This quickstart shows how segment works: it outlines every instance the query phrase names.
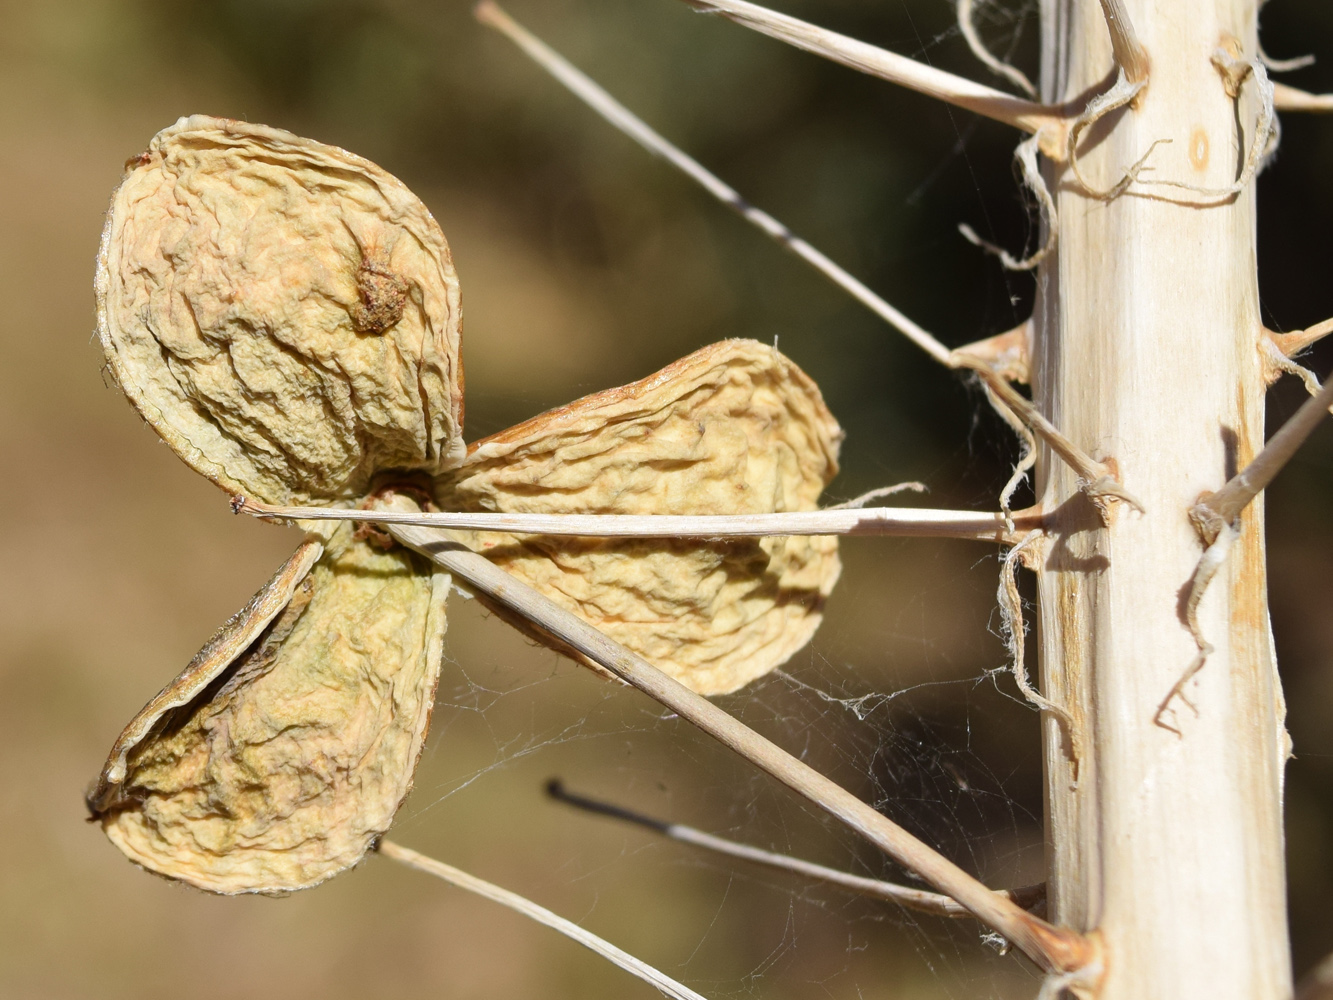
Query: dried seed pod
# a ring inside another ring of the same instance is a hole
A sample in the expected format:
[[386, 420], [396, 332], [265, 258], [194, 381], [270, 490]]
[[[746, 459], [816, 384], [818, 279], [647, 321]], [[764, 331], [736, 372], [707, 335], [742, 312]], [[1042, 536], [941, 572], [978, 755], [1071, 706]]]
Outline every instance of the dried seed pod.
[[187, 463], [228, 491], [282, 503], [346, 501], [365, 496], [374, 472], [386, 469], [440, 471], [463, 458], [460, 291], [446, 241], [428, 210], [401, 182], [365, 159], [278, 129], [194, 115], [158, 133], [145, 153], [132, 161], [113, 199], [102, 240], [96, 282], [99, 333], [111, 370], [139, 412]]
[[[99, 332], [111, 370], [139, 412], [187, 463], [225, 489], [278, 504], [347, 504], [366, 498], [377, 475], [431, 474], [442, 501], [457, 510], [601, 513], [736, 513], [811, 509], [834, 472], [841, 433], [811, 380], [775, 350], [744, 340], [713, 345], [635, 384], [591, 396], [478, 443], [463, 462], [459, 292], [447, 245], [425, 207], [395, 178], [347, 152], [261, 126], [195, 116], [159, 133], [117, 190], [103, 235], [97, 277]], [[145, 868], [211, 891], [280, 893], [314, 885], [356, 862], [389, 824], [411, 785], [440, 669], [448, 578], [412, 552], [376, 547], [373, 532], [345, 526], [306, 541], [268, 584], [132, 722], [117, 741], [88, 804], [113, 842]], [[702, 693], [728, 692], [781, 663], [810, 638], [839, 569], [834, 538], [781, 538], [708, 542], [594, 540], [462, 532], [467, 542]], [[388, 505], [417, 509], [401, 492]]]
[[[730, 340], [703, 349], [638, 382], [586, 397], [474, 444], [463, 466], [437, 477], [437, 502], [448, 510], [542, 513], [663, 514], [725, 514], [809, 510], [835, 472], [841, 431], [812, 380], [777, 350], [753, 341]], [[840, 568], [835, 537], [801, 537], [719, 540], [608, 540], [459, 531], [456, 537], [697, 691], [710, 695], [732, 691], [786, 661], [812, 637]]]
[[[343, 526], [325, 546], [307, 542], [260, 594], [127, 729], [109, 759], [89, 804], [110, 839], [131, 859], [154, 872], [218, 893], [282, 893], [315, 885], [357, 862], [389, 824], [408, 791], [426, 731], [440, 668], [449, 579], [421, 557], [400, 548], [387, 552], [354, 538], [352, 526]], [[254, 624], [277, 604], [279, 611], [257, 630]]]

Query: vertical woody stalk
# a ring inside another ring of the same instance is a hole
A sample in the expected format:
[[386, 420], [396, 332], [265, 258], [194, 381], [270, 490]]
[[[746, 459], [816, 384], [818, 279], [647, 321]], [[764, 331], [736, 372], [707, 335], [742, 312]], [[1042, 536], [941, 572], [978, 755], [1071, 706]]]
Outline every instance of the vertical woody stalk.
[[[1033, 365], [1035, 397], [1044, 413], [1089, 453], [1115, 456], [1123, 482], [1145, 505], [1143, 514], [1121, 508], [1106, 527], [1066, 466], [1043, 448], [1037, 486], [1055, 522], [1039, 571], [1040, 668], [1045, 695], [1067, 706], [1081, 732], [1082, 759], [1071, 760], [1069, 741], [1052, 717], [1045, 720], [1050, 898], [1054, 922], [1101, 933], [1107, 957], [1101, 1000], [1285, 999], [1291, 992], [1284, 898], [1281, 786], [1286, 744], [1267, 610], [1262, 504], [1250, 504], [1240, 521], [1240, 538], [1199, 609], [1201, 625], [1214, 650], [1201, 671], [1163, 711], [1178, 733], [1154, 721], [1197, 650], [1183, 619], [1181, 597], [1203, 550], [1186, 513], [1204, 491], [1217, 489], [1262, 447], [1264, 388], [1260, 362], [1253, 183], [1226, 201], [1141, 182], [1110, 202], [1090, 196], [1062, 169], [1050, 178], [1059, 198], [1060, 247], [1040, 270]], [[1256, 0], [1207, 0], [1183, 5], [1126, 0], [1123, 6], [1147, 54], [1151, 80], [1139, 103], [1111, 114], [1081, 140], [1079, 164], [1091, 183], [1108, 190], [1160, 139], [1142, 179], [1221, 189], [1235, 182], [1260, 114], [1252, 81], [1234, 102], [1211, 59], [1220, 46], [1246, 58], [1256, 52]], [[1111, 41], [1100, 6], [1078, 0], [1043, 0], [1043, 99], [1054, 104], [1105, 83], [1114, 67]]]

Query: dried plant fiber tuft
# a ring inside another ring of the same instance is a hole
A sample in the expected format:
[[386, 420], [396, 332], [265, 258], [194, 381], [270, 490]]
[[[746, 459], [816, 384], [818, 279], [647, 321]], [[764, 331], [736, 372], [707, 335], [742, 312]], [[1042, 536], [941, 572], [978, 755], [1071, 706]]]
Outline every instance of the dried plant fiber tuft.
[[[776, 350], [752, 340], [732, 340], [708, 346], [640, 381], [581, 399], [473, 444], [464, 465], [437, 478], [437, 499], [442, 509], [518, 513], [667, 514], [730, 514], [810, 510], [836, 471], [841, 432], [812, 380]], [[455, 537], [701, 694], [729, 693], [782, 664], [810, 640], [840, 569], [836, 538], [815, 536], [717, 540], [612, 540], [457, 531]]]
[[312, 886], [355, 864], [387, 828], [408, 791], [425, 735], [441, 663], [448, 576], [401, 547], [386, 552], [355, 538], [350, 525], [335, 531], [318, 562], [298, 582], [281, 612], [185, 704], [158, 710], [140, 737], [119, 742], [89, 803], [108, 836], [131, 860], [157, 873], [218, 893], [279, 893]]
[[158, 133], [145, 153], [132, 160], [112, 201], [100, 248], [96, 283], [99, 333], [111, 370], [139, 412], [189, 465], [225, 489], [277, 502], [353, 501], [366, 493], [373, 473], [386, 468], [437, 472], [463, 459], [460, 292], [446, 240], [428, 210], [401, 182], [371, 163], [346, 151], [264, 126], [194, 115]]

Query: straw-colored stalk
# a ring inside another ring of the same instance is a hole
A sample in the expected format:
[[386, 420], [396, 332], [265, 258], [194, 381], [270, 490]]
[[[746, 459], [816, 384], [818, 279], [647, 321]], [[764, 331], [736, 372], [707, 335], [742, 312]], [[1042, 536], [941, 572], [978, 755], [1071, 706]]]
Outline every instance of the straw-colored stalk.
[[[1038, 572], [1041, 690], [1067, 708], [1080, 732], [1077, 760], [1057, 719], [1045, 720], [1051, 918], [1058, 924], [1099, 933], [1106, 952], [1100, 999], [1277, 1000], [1291, 996], [1283, 859], [1282, 770], [1288, 749], [1267, 608], [1262, 502], [1251, 503], [1239, 518], [1239, 537], [1197, 610], [1211, 652], [1190, 681], [1176, 688], [1199, 651], [1186, 623], [1183, 598], [1204, 550], [1187, 514], [1203, 492], [1216, 490], [1263, 447], [1265, 390], [1257, 291], [1254, 186], [1220, 200], [1188, 189], [1218, 191], [1233, 184], [1263, 116], [1254, 76], [1227, 79], [1225, 57], [1257, 52], [1256, 0], [1205, 0], [1183, 6], [1128, 0], [1123, 4], [1148, 56], [1150, 83], [1136, 99], [1083, 138], [1079, 169], [1098, 186], [1109, 189], [1159, 140], [1143, 182], [1136, 191], [1109, 200], [1088, 196], [1059, 168], [1048, 171], [1060, 214], [1060, 248], [1039, 270], [1032, 370], [1036, 402], [1049, 419], [1094, 456], [1115, 456], [1122, 480], [1145, 507], [1103, 523], [1064, 464], [1043, 447], [1036, 470], [1051, 535]], [[1065, 0], [1042, 0], [1042, 97], [1053, 104], [1097, 86], [1113, 65], [1111, 41], [1098, 5]]]

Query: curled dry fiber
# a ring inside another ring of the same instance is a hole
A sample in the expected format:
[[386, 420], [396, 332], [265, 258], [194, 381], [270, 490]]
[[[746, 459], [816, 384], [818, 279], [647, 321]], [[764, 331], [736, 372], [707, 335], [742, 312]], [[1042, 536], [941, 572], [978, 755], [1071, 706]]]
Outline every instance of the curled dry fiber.
[[[584, 398], [463, 449], [459, 291], [447, 244], [427, 209], [396, 179], [352, 154], [264, 126], [193, 116], [163, 131], [129, 167], [107, 219], [97, 273], [99, 334], [114, 375], [138, 411], [187, 463], [224, 489], [266, 501], [418, 510], [418, 498], [449, 510], [631, 514], [724, 514], [812, 509], [835, 471], [841, 432], [812, 381], [774, 349], [743, 339], [713, 344], [637, 383]], [[440, 669], [448, 578], [415, 553], [378, 546], [373, 533], [311, 522], [307, 539], [274, 577], [125, 728], [88, 800], [111, 840], [146, 869], [213, 891], [282, 893], [315, 884], [354, 864], [386, 829], [410, 789]], [[700, 693], [730, 692], [779, 665], [810, 639], [839, 570], [835, 539], [818, 537], [724, 540], [605, 540], [455, 531], [454, 535]]]

